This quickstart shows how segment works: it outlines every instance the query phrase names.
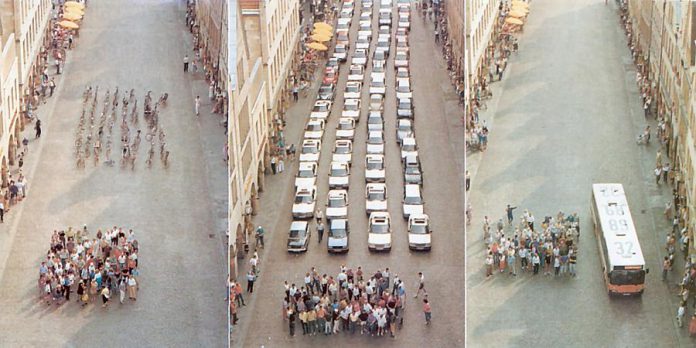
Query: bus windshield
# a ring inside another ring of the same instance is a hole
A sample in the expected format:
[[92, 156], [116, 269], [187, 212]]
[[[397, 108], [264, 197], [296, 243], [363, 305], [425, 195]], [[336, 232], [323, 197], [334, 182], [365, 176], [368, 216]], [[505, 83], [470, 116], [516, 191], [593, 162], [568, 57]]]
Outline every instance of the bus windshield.
[[609, 280], [611, 284], [618, 285], [637, 285], [644, 284], [645, 280], [645, 270], [615, 270], [609, 273]]

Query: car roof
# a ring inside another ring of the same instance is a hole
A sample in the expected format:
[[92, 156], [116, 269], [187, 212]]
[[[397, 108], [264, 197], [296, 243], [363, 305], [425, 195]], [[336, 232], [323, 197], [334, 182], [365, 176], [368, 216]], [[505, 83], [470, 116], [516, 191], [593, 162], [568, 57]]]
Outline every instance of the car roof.
[[385, 77], [385, 73], [383, 72], [372, 72], [371, 75], [371, 79], [384, 79]]
[[345, 99], [344, 104], [359, 104], [360, 100], [355, 98], [350, 98], [352, 99]]
[[404, 185], [404, 192], [405, 196], [419, 196], [419, 198], [421, 194], [420, 190], [420, 186], [416, 184], [408, 184]]
[[410, 214], [408, 223], [411, 224], [426, 224], [429, 222], [429, 218], [427, 214]]
[[332, 162], [331, 163], [331, 168], [340, 168], [347, 167], [348, 165], [346, 162], [334, 161]]
[[304, 139], [303, 142], [303, 146], [308, 145], [316, 145], [320, 144], [320, 140], [316, 139]]
[[377, 117], [382, 118], [382, 112], [379, 110], [370, 110], [368, 113], [368, 118], [373, 118]]
[[330, 225], [330, 229], [343, 229], [347, 226], [348, 222], [347, 219], [331, 219]]
[[384, 183], [368, 183], [366, 186], [366, 190], [370, 190], [385, 191], [386, 189], [386, 184]]
[[412, 124], [411, 120], [407, 119], [406, 119], [400, 118], [402, 119], [397, 119], [397, 126], [400, 123]]
[[370, 99], [376, 98], [379, 99], [383, 99], [383, 98], [382, 94], [374, 93], [370, 95]]
[[370, 221], [374, 219], [372, 218], [385, 218], [390, 219], [390, 213], [381, 211], [371, 212], [369, 219]]
[[306, 230], [308, 225], [308, 221], [294, 221], [291, 223], [290, 230]]
[[403, 144], [409, 143], [416, 144], [416, 139], [413, 137], [405, 137], [402, 141]]
[[328, 195], [329, 197], [346, 196], [347, 198], [347, 191], [343, 189], [339, 190], [329, 190]]
[[338, 139], [340, 140], [336, 140], [335, 143], [336, 146], [341, 145], [341, 146], [352, 145], [352, 141], [348, 139]]
[[367, 154], [366, 156], [366, 160], [370, 160], [383, 162], [384, 160], [384, 156], [381, 154]]
[[382, 137], [383, 133], [381, 130], [372, 130], [370, 131], [369, 132], [368, 137], [377, 136]]
[[315, 169], [317, 166], [317, 162], [313, 162], [303, 161], [299, 163], [299, 170], [308, 169]]
[[397, 100], [399, 103], [404, 102], [409, 102], [409, 103], [411, 102], [411, 98], [407, 98], [407, 97], [405, 98], [396, 98], [399, 100]]

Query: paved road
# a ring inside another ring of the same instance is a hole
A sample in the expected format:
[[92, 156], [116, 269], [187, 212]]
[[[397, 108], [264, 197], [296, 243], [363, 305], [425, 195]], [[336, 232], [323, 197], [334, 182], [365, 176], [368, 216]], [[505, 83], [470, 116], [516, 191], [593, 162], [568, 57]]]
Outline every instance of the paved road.
[[[448, 137], [448, 118], [445, 101], [452, 99], [446, 73], [441, 63], [433, 64], [432, 24], [426, 30], [421, 19], [414, 17], [412, 22], [411, 47], [412, 82], [416, 108], [416, 134], [424, 169], [426, 213], [430, 215], [434, 231], [434, 245], [431, 253], [413, 253], [408, 250], [405, 221], [401, 217], [401, 200], [403, 185], [398, 146], [395, 141], [395, 79], [393, 67], [394, 44], [387, 68], [387, 93], [385, 108], [387, 183], [389, 194], [388, 208], [393, 220], [393, 247], [390, 253], [376, 254], [368, 252], [364, 189], [364, 159], [367, 133], [366, 119], [369, 95], [366, 86], [362, 95], [362, 115], [356, 131], [349, 193], [350, 199], [349, 219], [351, 224], [350, 251], [347, 255], [327, 255], [326, 240], [319, 246], [314, 232], [307, 254], [293, 255], [286, 252], [286, 236], [291, 220], [292, 188], [297, 162], [288, 165], [284, 174], [273, 176], [267, 180], [267, 188], [261, 199], [261, 212], [254, 222], [271, 228], [270, 240], [261, 255], [263, 271], [253, 296], [245, 295], [249, 306], [240, 309], [240, 325], [234, 329], [242, 333], [233, 336], [234, 346], [301, 346], [317, 342], [330, 342], [338, 345], [379, 343], [395, 346], [416, 346], [420, 345], [453, 346], [463, 345], [463, 240], [462, 191], [456, 157], [464, 151], [454, 152]], [[371, 271], [388, 267], [406, 281], [407, 294], [414, 295], [417, 272], [422, 271], [426, 275], [434, 312], [433, 326], [425, 328], [420, 302], [409, 298], [404, 329], [397, 336], [396, 340], [339, 336], [328, 339], [322, 336], [307, 338], [300, 335], [290, 339], [286, 323], [280, 317], [284, 280], [300, 284], [305, 272], [315, 265], [321, 272], [336, 275], [341, 264]], [[336, 127], [343, 105], [343, 98], [340, 92], [327, 125], [320, 162], [318, 204], [325, 204], [328, 188], [328, 174]], [[300, 143], [306, 116], [314, 98], [314, 93], [292, 108], [286, 133], [290, 142]], [[348, 74], [349, 63], [342, 66], [337, 90], [343, 92]], [[350, 40], [356, 40], [360, 2], [355, 2], [356, 10]], [[377, 24], [377, 7], [373, 19], [374, 31]], [[369, 84], [369, 67], [364, 83]], [[372, 53], [376, 40], [376, 32], [373, 36]]]
[[[501, 89], [483, 117], [491, 128], [489, 146], [476, 171], [471, 196], [474, 208], [473, 224], [467, 236], [467, 343], [473, 346], [485, 346], [493, 341], [502, 346], [594, 346], [611, 347], [688, 346], [693, 343], [675, 325], [676, 306], [670, 303], [675, 297], [660, 279], [660, 261], [666, 224], [661, 215], [667, 188], [655, 186], [650, 170], [654, 164], [656, 147], [637, 147], [633, 139], [645, 125], [630, 60], [613, 3], [608, 6], [598, 0], [567, 2], [540, 0], [532, 2], [530, 17], [521, 40], [519, 55], [512, 58]], [[481, 223], [483, 216], [502, 217], [507, 203], [530, 209], [540, 218], [559, 212], [578, 212], [582, 218], [580, 248], [577, 279], [560, 279], [522, 274], [515, 278], [498, 274], [491, 280], [485, 280], [483, 266], [485, 248], [482, 242]], [[653, 271], [647, 276], [647, 289], [642, 298], [609, 300], [603, 283], [596, 241], [589, 216], [590, 185], [595, 182], [619, 182], [624, 184], [648, 267]]]
[[[201, 120], [194, 120], [192, 102], [194, 94], [207, 95], [200, 76], [184, 75], [180, 61], [190, 44], [190, 36], [183, 27], [185, 4], [178, 2], [100, 1], [89, 4], [76, 49], [72, 51], [56, 97], [43, 110], [44, 137], [30, 143], [33, 169], [27, 169], [31, 185], [28, 198], [13, 213], [13, 220], [3, 226], [0, 290], [0, 345], [7, 346], [163, 346], [189, 346], [224, 347], [226, 343], [224, 289], [226, 269], [224, 246], [226, 171], [222, 158], [223, 133], [217, 116], [209, 115], [210, 105], [203, 104]], [[82, 310], [75, 303], [48, 307], [38, 301], [36, 286], [37, 265], [45, 254], [52, 230], [84, 224], [94, 228], [118, 225], [134, 229], [140, 242], [141, 288], [137, 304], [113, 305], [107, 311], [95, 305]], [[148, 88], [156, 94], [169, 92], [169, 104], [161, 113], [161, 121], [167, 131], [172, 163], [167, 172], [157, 163], [151, 171], [145, 168], [141, 149], [140, 162], [135, 172], [89, 165], [85, 171], [75, 170], [72, 153], [81, 95], [86, 85], [99, 85], [102, 92], [111, 87], [135, 88], [140, 98]]]

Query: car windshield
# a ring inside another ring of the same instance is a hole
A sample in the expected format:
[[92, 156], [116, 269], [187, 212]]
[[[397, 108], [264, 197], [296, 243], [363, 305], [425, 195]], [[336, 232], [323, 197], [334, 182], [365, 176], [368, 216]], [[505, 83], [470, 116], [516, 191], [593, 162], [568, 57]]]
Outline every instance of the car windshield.
[[416, 150], [416, 146], [413, 144], [403, 144], [402, 146], [402, 150], [405, 151], [414, 151]]
[[357, 41], [359, 43], [367, 43], [369, 42], [367, 38], [368, 37], [359, 37]]
[[331, 207], [344, 207], [345, 205], [345, 200], [341, 197], [335, 197], [337, 198], [333, 198], [329, 199], [328, 206]]
[[368, 119], [368, 124], [379, 124], [383, 121], [381, 121], [381, 117], [371, 117], [369, 118]]
[[407, 55], [405, 54], [397, 54], [395, 58], [395, 60], [403, 60], [403, 61], [407, 60]]
[[382, 137], [380, 136], [374, 135], [369, 137], [367, 142], [370, 144], [382, 144], [383, 142]]
[[371, 227], [371, 233], [381, 234], [385, 234], [389, 232], [388, 230], [388, 226], [385, 224], [372, 224]]
[[354, 57], [359, 58], [365, 58], [366, 56], [365, 51], [360, 50], [356, 50], [356, 53], [355, 51]]
[[420, 224], [415, 224], [411, 226], [410, 232], [416, 234], [425, 234], [429, 233], [429, 228], [426, 226], [428, 225]]
[[383, 201], [386, 199], [385, 196], [384, 192], [380, 192], [372, 191], [373, 192], [369, 192], [367, 199], [367, 200], [372, 201]]
[[351, 153], [351, 150], [349, 146], [336, 146], [335, 151], [335, 153], [340, 154], [347, 154]]
[[314, 173], [313, 170], [309, 169], [303, 169], [305, 170], [300, 169], [298, 173], [298, 177], [305, 178], [310, 178], [314, 177]]
[[320, 89], [319, 93], [322, 94], [328, 94], [332, 93], [332, 88], [329, 86], [322, 86]]
[[410, 92], [410, 89], [408, 85], [400, 84], [397, 88], [397, 92], [403, 92], [405, 93]]
[[343, 130], [351, 130], [354, 128], [352, 124], [348, 122], [342, 122], [338, 124], [338, 129]]
[[411, 126], [408, 124], [404, 123], [400, 123], [398, 129], [399, 131], [403, 131], [406, 132], [411, 130]]
[[307, 194], [297, 194], [295, 198], [295, 203], [297, 204], [310, 203], [312, 200], [311, 196]]
[[397, 73], [397, 77], [400, 78], [407, 78], [409, 77], [408, 72], [407, 70], [399, 70]]
[[320, 131], [321, 129], [321, 125], [318, 123], [309, 123], [307, 126], [306, 130], [309, 131]]
[[416, 167], [407, 166], [405, 170], [405, 174], [416, 175], [420, 174], [420, 172], [418, 168]]
[[405, 204], [422, 204], [422, 201], [420, 197], [413, 197], [407, 196], [404, 201]]
[[367, 169], [370, 170], [379, 170], [384, 169], [384, 163], [381, 161], [368, 161], [367, 164]]
[[336, 228], [330, 230], [330, 236], [333, 238], [345, 238], [347, 235], [347, 233], [345, 229], [343, 228]]
[[408, 47], [408, 46], [407, 42], [403, 40], [399, 40], [398, 42], [397, 40], [397, 47]]
[[303, 146], [302, 151], [303, 154], [314, 154], [318, 153], [318, 148], [315, 146], [310, 145], [306, 146]]
[[346, 92], [349, 93], [353, 93], [360, 92], [360, 86], [357, 84], [346, 85]]
[[314, 106], [313, 111], [316, 112], [324, 112], [328, 111], [328, 109], [327, 104], [325, 104], [321, 103], [323, 104], [318, 104]]
[[305, 237], [306, 235], [306, 231], [304, 230], [290, 230], [289, 234], [289, 238], [292, 239], [301, 239]]
[[347, 175], [347, 171], [345, 168], [341, 167], [342, 168], [335, 168], [331, 169], [331, 176], [338, 177], [348, 176]]
[[345, 110], [352, 111], [357, 111], [358, 109], [358, 104], [354, 104], [350, 103], [352, 104], [346, 104], [345, 106]]
[[[335, 52], [340, 53], [345, 53], [346, 51], [345, 47], [339, 46], [338, 45], [335, 49]], [[342, 38], [339, 38], [339, 42], [341, 39]]]
[[409, 102], [405, 102], [401, 101], [403, 102], [399, 102], [398, 109], [410, 109], [411, 107], [411, 103]]
[[384, 87], [385, 85], [383, 80], [372, 80], [371, 85], [373, 87]]
[[[379, 41], [377, 46], [380, 47], [388, 47], [389, 45], [389, 41]], [[381, 54], [379, 59], [382, 60], [384, 56], [382, 55]], [[377, 54], [375, 54], [375, 57], [377, 57]], [[380, 51], [378, 52], [383, 52], [381, 51]]]

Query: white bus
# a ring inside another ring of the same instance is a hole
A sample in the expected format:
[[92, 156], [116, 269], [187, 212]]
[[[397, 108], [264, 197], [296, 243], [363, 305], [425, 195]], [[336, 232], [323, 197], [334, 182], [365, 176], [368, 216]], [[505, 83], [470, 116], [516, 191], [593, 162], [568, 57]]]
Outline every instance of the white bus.
[[645, 276], [649, 270], [645, 268], [645, 262], [639, 242], [624, 190], [622, 184], [593, 184], [592, 189], [592, 208], [591, 208], [595, 234], [597, 238], [602, 264], [605, 283], [609, 295], [618, 294], [625, 295], [642, 294], [645, 286]]

